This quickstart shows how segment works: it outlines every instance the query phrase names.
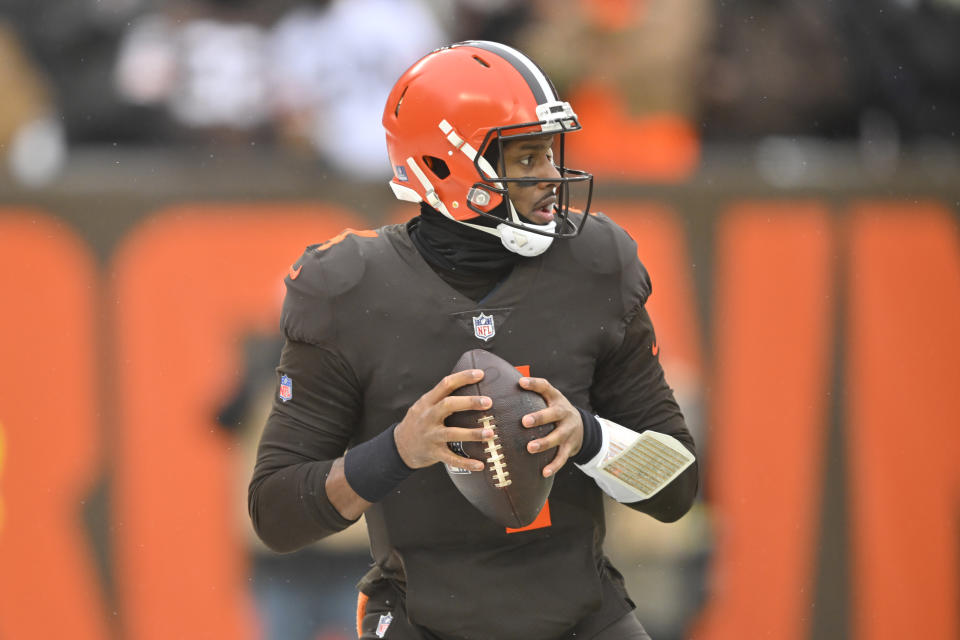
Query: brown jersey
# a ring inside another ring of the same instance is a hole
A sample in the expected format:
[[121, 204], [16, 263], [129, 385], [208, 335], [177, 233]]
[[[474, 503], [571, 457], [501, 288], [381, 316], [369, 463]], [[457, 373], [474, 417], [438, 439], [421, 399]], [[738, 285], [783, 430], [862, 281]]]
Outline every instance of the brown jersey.
[[[386, 226], [375, 232], [350, 233], [307, 249], [288, 278], [282, 325], [287, 342], [280, 364], [278, 397], [263, 439], [251, 490], [251, 513], [262, 537], [284, 539], [278, 546], [292, 548], [348, 525], [327, 501], [322, 485], [330, 463], [350, 446], [368, 440], [402, 419], [408, 407], [446, 375], [465, 350], [487, 348], [516, 366], [528, 366], [530, 375], [546, 378], [575, 405], [639, 431], [649, 427], [672, 434], [692, 448], [692, 442], [651, 348], [654, 337], [643, 307], [651, 285], [630, 237], [607, 217], [597, 215], [576, 239], [556, 242], [543, 256], [521, 260], [507, 278], [478, 303], [450, 287], [420, 256], [403, 225]], [[376, 575], [395, 583], [404, 594], [410, 620], [442, 636], [472, 638], [554, 638], [597, 611], [608, 612], [610, 623], [631, 608], [620, 580], [603, 555], [604, 521], [602, 493], [593, 480], [568, 463], [557, 475], [548, 501], [549, 525], [513, 533], [485, 518], [457, 491], [440, 464], [418, 470], [365, 513]], [[303, 531], [302, 538], [278, 531], [290, 526]]]

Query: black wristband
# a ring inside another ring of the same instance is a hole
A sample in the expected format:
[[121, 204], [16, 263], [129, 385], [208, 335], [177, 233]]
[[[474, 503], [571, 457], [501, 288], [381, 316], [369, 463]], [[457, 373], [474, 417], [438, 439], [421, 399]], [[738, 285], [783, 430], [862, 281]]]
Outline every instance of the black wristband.
[[394, 438], [394, 431], [397, 425], [394, 424], [379, 435], [348, 450], [344, 457], [344, 474], [349, 485], [359, 496], [370, 502], [377, 502], [384, 498], [395, 487], [412, 473], [413, 469], [407, 466], [398, 452]]
[[571, 461], [576, 464], [582, 465], [590, 461], [600, 450], [603, 438], [600, 423], [594, 415], [578, 407], [577, 409], [581, 416], [583, 424], [583, 439], [581, 449], [576, 455], [571, 458]]

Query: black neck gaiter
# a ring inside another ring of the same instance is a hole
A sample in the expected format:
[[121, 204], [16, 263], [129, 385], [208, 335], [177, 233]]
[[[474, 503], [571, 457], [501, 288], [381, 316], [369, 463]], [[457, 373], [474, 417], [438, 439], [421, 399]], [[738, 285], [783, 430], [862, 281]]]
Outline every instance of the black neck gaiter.
[[[510, 273], [512, 269], [523, 257], [510, 251], [503, 246], [499, 237], [471, 228], [447, 218], [422, 202], [420, 215], [407, 222], [408, 232], [415, 246], [434, 271], [450, 285], [471, 299], [479, 301]], [[481, 218], [472, 219], [470, 223], [492, 227], [494, 221]]]
[[[505, 248], [499, 237], [471, 228], [449, 219], [425, 204], [421, 204], [421, 214], [408, 223], [408, 231], [417, 248], [431, 266], [452, 271], [477, 272], [501, 272], [510, 269], [523, 258]], [[470, 223], [493, 228], [494, 221], [481, 217], [470, 220]]]

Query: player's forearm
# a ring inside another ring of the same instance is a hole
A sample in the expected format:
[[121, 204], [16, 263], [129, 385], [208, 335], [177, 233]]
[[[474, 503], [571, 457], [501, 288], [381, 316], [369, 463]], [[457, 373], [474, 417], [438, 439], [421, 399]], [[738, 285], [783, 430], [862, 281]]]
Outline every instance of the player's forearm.
[[698, 485], [698, 462], [694, 463], [654, 496], [646, 500], [625, 505], [633, 509], [647, 514], [662, 522], [673, 522], [679, 519], [689, 511], [693, 504], [697, 493]]
[[344, 471], [344, 458], [338, 458], [333, 464], [325, 482], [325, 488], [329, 501], [341, 516], [348, 520], [355, 520], [374, 503], [366, 500], [356, 493], [347, 480]]
[[[692, 465], [685, 470], [655, 495], [646, 500], [626, 505], [647, 514], [662, 522], [674, 522], [687, 513], [694, 503], [699, 485], [699, 462], [696, 458]], [[683, 418], [679, 416], [653, 428], [653, 430], [671, 435], [696, 457], [696, 452], [692, 436], [687, 429]]]
[[327, 536], [342, 530], [351, 524], [356, 518], [345, 518], [327, 495], [326, 480], [332, 471], [333, 461], [319, 461], [294, 464], [264, 473], [256, 474], [249, 490], [249, 511], [254, 528], [261, 540], [271, 549], [278, 552], [291, 552]]

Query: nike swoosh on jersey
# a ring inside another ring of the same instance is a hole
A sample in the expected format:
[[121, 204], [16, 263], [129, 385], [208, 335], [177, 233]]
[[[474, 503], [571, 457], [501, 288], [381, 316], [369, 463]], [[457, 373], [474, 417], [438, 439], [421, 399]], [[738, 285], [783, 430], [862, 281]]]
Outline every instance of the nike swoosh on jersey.
[[296, 269], [292, 264], [289, 270], [289, 276], [291, 280], [295, 280], [300, 274], [303, 265], [296, 266]]

